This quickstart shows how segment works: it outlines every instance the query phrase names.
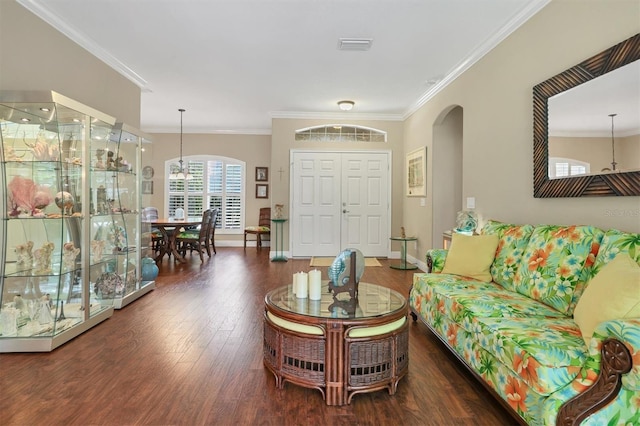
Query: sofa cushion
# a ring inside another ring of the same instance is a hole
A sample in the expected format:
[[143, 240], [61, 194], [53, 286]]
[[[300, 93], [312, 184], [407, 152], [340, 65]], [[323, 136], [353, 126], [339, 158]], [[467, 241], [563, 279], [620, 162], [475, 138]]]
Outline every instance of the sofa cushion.
[[491, 355], [494, 360], [512, 371], [512, 375], [542, 395], [547, 395], [573, 381], [579, 372], [579, 367], [586, 357], [587, 347], [575, 322], [547, 306], [517, 293], [511, 292], [494, 283], [486, 283], [440, 274], [416, 274], [409, 302], [414, 311], [418, 313], [481, 374], [487, 374], [489, 369], [496, 368], [476, 359], [478, 346]]
[[531, 388], [541, 395], [548, 395], [572, 382], [576, 377], [587, 356], [588, 351], [578, 327], [571, 318], [551, 318], [533, 317], [531, 318], [477, 318], [470, 331], [475, 334], [474, 340], [510, 369]]
[[537, 301], [517, 293], [509, 291], [492, 282], [487, 283], [474, 280], [469, 278], [445, 274], [414, 274], [414, 282], [410, 297], [410, 304], [430, 322], [438, 321], [438, 316], [446, 315], [459, 322], [478, 317], [494, 317], [501, 318], [524, 317], [548, 317], [565, 318], [563, 314]]
[[589, 281], [574, 311], [574, 318], [580, 329], [588, 346], [594, 330], [600, 322], [616, 319], [631, 318], [640, 318], [640, 267], [627, 253], [620, 253], [611, 261], [604, 266], [593, 279]]
[[513, 281], [517, 292], [546, 304], [568, 315], [572, 315], [577, 299], [573, 293], [582, 294], [584, 284], [589, 277], [604, 234], [602, 230], [592, 226], [560, 226], [551, 225], [535, 227], [519, 265]]
[[454, 274], [476, 279], [485, 282], [490, 282], [492, 279], [489, 269], [494, 260], [496, 249], [498, 245], [498, 235], [469, 236], [461, 234], [455, 233], [452, 236], [451, 246], [447, 255], [442, 272], [448, 274]]
[[499, 241], [494, 261], [491, 266], [490, 271], [494, 282], [498, 283], [507, 289], [515, 291], [513, 280], [520, 260], [528, 243], [534, 227], [528, 224], [524, 225], [520, 225], [508, 224], [493, 220], [490, 220], [482, 227], [481, 234], [486, 235], [498, 235]]

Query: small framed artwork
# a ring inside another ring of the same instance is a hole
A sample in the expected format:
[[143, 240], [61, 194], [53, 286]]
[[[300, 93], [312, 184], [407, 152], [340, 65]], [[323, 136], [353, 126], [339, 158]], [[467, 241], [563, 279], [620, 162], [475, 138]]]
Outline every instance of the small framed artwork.
[[255, 180], [260, 182], [264, 182], [268, 181], [268, 167], [256, 167], [255, 170]]
[[153, 181], [151, 180], [146, 180], [142, 181], [142, 194], [153, 194]]
[[426, 197], [426, 147], [422, 147], [407, 154], [406, 161], [406, 169], [407, 173], [406, 180], [406, 195], [412, 197]]
[[256, 193], [255, 197], [258, 198], [268, 198], [268, 184], [256, 184]]

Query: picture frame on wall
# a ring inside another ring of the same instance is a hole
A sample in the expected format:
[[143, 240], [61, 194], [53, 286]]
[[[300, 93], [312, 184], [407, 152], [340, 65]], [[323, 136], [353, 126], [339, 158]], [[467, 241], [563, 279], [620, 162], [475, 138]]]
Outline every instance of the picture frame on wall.
[[406, 195], [409, 197], [424, 197], [427, 195], [426, 188], [426, 159], [427, 151], [425, 146], [416, 150], [409, 152], [406, 157]]
[[263, 181], [264, 182], [268, 181], [268, 167], [256, 167], [255, 170], [255, 180], [259, 182]]
[[258, 198], [268, 198], [268, 184], [256, 184], [256, 193], [255, 197]]
[[142, 184], [141, 188], [142, 194], [153, 194], [153, 181], [151, 180], [145, 180], [141, 182]]

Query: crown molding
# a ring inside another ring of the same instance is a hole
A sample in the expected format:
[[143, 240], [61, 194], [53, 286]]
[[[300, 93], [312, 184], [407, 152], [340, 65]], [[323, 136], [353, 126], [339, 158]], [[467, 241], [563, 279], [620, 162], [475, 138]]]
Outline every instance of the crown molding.
[[499, 44], [528, 20], [548, 4], [552, 0], [538, 0], [530, 3], [518, 13], [504, 26], [485, 41], [466, 58], [461, 61], [441, 80], [436, 84], [427, 90], [403, 115], [403, 121], [408, 118], [437, 94], [446, 87]]
[[150, 92], [147, 81], [134, 71], [101, 47], [93, 40], [89, 38], [84, 34], [71, 27], [48, 7], [45, 6], [43, 2], [32, 0], [16, 0], [19, 4], [44, 21], [61, 33], [96, 57], [141, 88], [142, 92]]
[[342, 112], [307, 112], [285, 111], [272, 111], [270, 114], [271, 118], [284, 119], [318, 119], [339, 120], [343, 121], [348, 120], [364, 120], [387, 121], [401, 121], [404, 119], [402, 114], [386, 114], [364, 113]]
[[[189, 131], [183, 131], [183, 134], [215, 134], [238, 135], [271, 135], [273, 130], [269, 129], [215, 129], [203, 127], [190, 127]], [[145, 128], [143, 131], [147, 133], [156, 134], [180, 134], [176, 131], [175, 127], [165, 127]]]

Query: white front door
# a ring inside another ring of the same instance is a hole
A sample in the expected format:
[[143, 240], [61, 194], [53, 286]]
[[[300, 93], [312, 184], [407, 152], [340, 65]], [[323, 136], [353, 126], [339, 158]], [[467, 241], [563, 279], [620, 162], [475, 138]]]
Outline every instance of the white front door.
[[292, 256], [300, 257], [319, 256], [335, 256], [344, 248], [359, 248], [365, 256], [378, 256], [383, 257], [388, 255], [390, 198], [389, 189], [389, 153], [363, 151], [346, 153], [334, 152], [293, 152], [292, 157], [292, 217], [290, 217], [292, 242]]

